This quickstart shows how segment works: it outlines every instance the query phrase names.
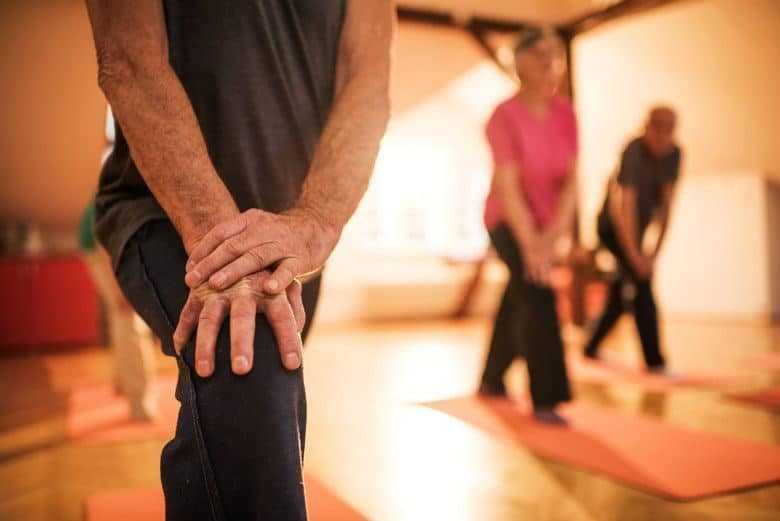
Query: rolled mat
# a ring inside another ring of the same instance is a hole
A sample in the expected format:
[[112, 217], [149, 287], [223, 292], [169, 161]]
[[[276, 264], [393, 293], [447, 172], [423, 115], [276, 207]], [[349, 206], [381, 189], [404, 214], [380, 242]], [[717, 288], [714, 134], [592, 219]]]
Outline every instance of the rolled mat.
[[657, 420], [625, 414], [609, 408], [587, 403], [575, 402], [561, 406], [560, 410], [570, 424], [564, 427], [537, 422], [521, 407], [506, 399], [466, 396], [458, 398], [421, 404], [447, 414], [486, 431], [498, 439], [526, 447], [544, 457], [597, 473], [642, 490], [675, 500], [692, 500], [780, 481], [780, 447], [767, 446], [679, 428]]
[[[85, 521], [165, 521], [163, 491], [158, 487], [149, 488], [102, 492], [91, 495], [85, 501]], [[315, 478], [307, 475], [305, 479], [306, 494], [310, 521], [366, 521], [366, 518], [337, 496], [329, 489]]]
[[171, 438], [174, 433], [179, 404], [174, 397], [176, 378], [167, 375], [158, 377], [154, 384], [160, 416], [155, 421], [145, 422], [134, 421], [131, 417], [130, 406], [126, 398], [116, 393], [112, 385], [104, 384], [87, 384], [75, 387], [70, 394], [66, 419], [68, 436], [72, 441], [88, 443], [109, 443]]

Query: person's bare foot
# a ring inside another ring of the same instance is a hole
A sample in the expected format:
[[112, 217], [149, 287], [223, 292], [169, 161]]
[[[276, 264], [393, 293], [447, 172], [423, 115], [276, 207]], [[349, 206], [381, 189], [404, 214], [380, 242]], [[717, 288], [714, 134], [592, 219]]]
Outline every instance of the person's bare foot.
[[536, 420], [547, 424], [565, 427], [568, 426], [568, 422], [566, 418], [557, 413], [553, 407], [538, 407], [533, 410], [533, 415]]

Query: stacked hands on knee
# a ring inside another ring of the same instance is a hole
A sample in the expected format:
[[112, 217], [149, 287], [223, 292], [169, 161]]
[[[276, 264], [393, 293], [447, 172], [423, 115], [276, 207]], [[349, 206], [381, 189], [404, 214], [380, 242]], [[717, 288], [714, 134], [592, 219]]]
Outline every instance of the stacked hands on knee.
[[222, 323], [229, 313], [231, 337], [231, 368], [237, 374], [246, 374], [252, 367], [256, 313], [264, 313], [276, 337], [284, 367], [293, 371], [300, 366], [302, 358], [302, 343], [300, 335], [305, 321], [301, 284], [295, 277], [320, 269], [330, 251], [326, 231], [313, 213], [298, 208], [278, 214], [252, 209], [215, 226], [192, 247], [186, 269], [185, 283], [190, 287], [190, 294], [182, 310], [174, 336], [174, 345], [179, 353], [197, 328], [195, 347], [195, 371], [204, 378], [213, 374], [216, 339]]

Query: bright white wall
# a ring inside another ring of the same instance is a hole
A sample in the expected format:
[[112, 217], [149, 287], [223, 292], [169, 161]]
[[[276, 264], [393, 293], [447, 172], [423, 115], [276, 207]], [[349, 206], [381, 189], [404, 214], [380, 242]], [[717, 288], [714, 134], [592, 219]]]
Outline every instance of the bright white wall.
[[593, 241], [593, 218], [601, 203], [605, 178], [614, 170], [623, 146], [641, 128], [647, 108], [658, 101], [668, 102], [679, 109], [681, 117], [679, 136], [684, 149], [684, 176], [709, 175], [719, 172], [744, 169], [764, 171], [780, 180], [780, 0], [689, 0], [675, 3], [605, 24], [574, 38], [572, 51], [575, 97], [580, 123], [582, 150], [580, 161], [583, 235], [586, 241]]
[[780, 285], [777, 270], [770, 265], [770, 250], [780, 247], [780, 235], [772, 235], [770, 213], [778, 214], [780, 200], [772, 196], [773, 187], [761, 172], [743, 171], [710, 176], [691, 176], [682, 180], [678, 192], [678, 205], [672, 217], [670, 231], [659, 261], [656, 289], [664, 311], [678, 316], [707, 317], [767, 321], [777, 307], [777, 290]]

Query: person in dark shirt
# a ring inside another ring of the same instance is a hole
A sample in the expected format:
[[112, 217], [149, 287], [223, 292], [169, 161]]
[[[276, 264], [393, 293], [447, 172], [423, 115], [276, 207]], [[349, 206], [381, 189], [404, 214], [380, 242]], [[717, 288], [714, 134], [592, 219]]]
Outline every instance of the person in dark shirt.
[[[98, 82], [116, 116], [115, 145], [102, 170], [96, 202], [96, 237], [109, 253], [120, 287], [130, 303], [161, 339], [165, 353], [177, 358], [179, 376], [176, 397], [181, 403], [175, 436], [162, 451], [161, 472], [168, 521], [306, 519], [302, 465], [305, 440], [306, 402], [301, 369], [305, 316], [314, 313], [321, 268], [366, 189], [389, 116], [389, 70], [394, 11], [390, 0], [241, 0], [226, 2], [199, 0], [86, 0], [98, 56]], [[302, 289], [299, 277], [309, 278]]]
[[[652, 286], [652, 277], [656, 259], [666, 233], [676, 183], [679, 175], [681, 152], [674, 139], [677, 116], [673, 109], [660, 105], [650, 111], [643, 135], [630, 142], [623, 153], [619, 170], [616, 179], [610, 181], [605, 202], [598, 218], [598, 232], [601, 242], [614, 256], [618, 264], [615, 277], [610, 286], [607, 304], [585, 347], [585, 355], [592, 359], [598, 358], [599, 345], [625, 310], [625, 295], [631, 294], [633, 310], [646, 364], [649, 370], [657, 372], [668, 372], [660, 349], [657, 312]], [[650, 252], [643, 251], [643, 241], [646, 230], [655, 219], [659, 227], [659, 234]]]

